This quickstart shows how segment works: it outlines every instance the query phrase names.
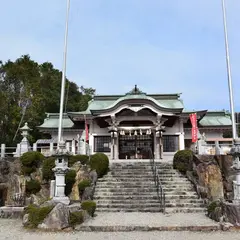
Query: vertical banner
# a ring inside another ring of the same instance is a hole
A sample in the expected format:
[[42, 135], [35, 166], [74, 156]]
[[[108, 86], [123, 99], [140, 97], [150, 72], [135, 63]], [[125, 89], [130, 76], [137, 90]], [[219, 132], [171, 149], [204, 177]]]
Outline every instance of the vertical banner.
[[85, 138], [86, 143], [89, 143], [89, 132], [87, 123], [86, 119], [86, 115], [85, 118], [85, 135], [86, 133]]
[[197, 119], [197, 114], [195, 113], [191, 114], [190, 115], [190, 119], [192, 126], [192, 141], [193, 143], [197, 142], [198, 138], [198, 134]]

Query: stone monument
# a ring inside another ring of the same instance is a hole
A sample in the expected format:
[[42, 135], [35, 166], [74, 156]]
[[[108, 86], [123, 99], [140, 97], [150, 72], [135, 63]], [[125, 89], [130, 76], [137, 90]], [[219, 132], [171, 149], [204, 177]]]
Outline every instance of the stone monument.
[[58, 202], [65, 203], [63, 204], [69, 205], [70, 201], [70, 200], [65, 194], [65, 185], [66, 187], [65, 180], [65, 176], [69, 169], [68, 166], [68, 158], [70, 154], [69, 153], [65, 147], [65, 143], [64, 142], [60, 142], [59, 145], [59, 147], [54, 155], [56, 158], [55, 165], [56, 165], [54, 169], [53, 167], [53, 170], [55, 174], [55, 189], [54, 194], [53, 201]]
[[31, 147], [27, 138], [29, 134], [29, 131], [33, 130], [28, 127], [28, 125], [27, 121], [23, 127], [19, 129], [21, 132], [21, 136], [22, 134], [23, 138], [19, 144], [18, 143], [17, 148], [14, 156], [16, 157], [20, 157], [23, 154], [27, 152], [31, 151]]

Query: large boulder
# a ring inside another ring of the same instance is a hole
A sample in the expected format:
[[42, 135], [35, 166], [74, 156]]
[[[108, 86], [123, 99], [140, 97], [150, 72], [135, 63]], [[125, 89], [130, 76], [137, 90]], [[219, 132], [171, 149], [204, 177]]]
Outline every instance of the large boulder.
[[240, 226], [240, 205], [239, 203], [235, 204], [236, 203], [231, 203], [225, 202], [223, 205], [223, 214], [226, 222], [229, 222], [235, 226]]
[[48, 215], [43, 221], [42, 223], [38, 225], [38, 229], [39, 228], [43, 229], [60, 230], [70, 227], [69, 220], [69, 211], [68, 207], [64, 204], [60, 203], [58, 203], [52, 210]]
[[[89, 174], [87, 170], [88, 170], [86, 166], [82, 166], [81, 164], [81, 166], [76, 173], [76, 175], [75, 182], [72, 188], [72, 191], [70, 195], [70, 199], [74, 201], [80, 201], [80, 194], [79, 192], [78, 185], [81, 181], [85, 179], [89, 179]], [[76, 165], [77, 164], [74, 164], [73, 168], [77, 168]]]
[[220, 199], [223, 199], [224, 196], [223, 191], [223, 184], [221, 172], [219, 166], [213, 162], [204, 163], [204, 162], [196, 166], [196, 170], [198, 177], [198, 184], [201, 186], [206, 188], [207, 190], [207, 198], [213, 201]]

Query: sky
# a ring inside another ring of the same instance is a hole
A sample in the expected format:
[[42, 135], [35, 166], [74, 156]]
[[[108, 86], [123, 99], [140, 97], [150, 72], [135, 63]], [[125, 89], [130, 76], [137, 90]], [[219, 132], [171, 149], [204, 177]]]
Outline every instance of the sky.
[[[161, 93], [180, 93], [186, 109], [197, 110], [204, 109], [215, 110], [230, 109], [226, 64], [221, 0], [71, 0], [68, 43], [67, 70], [67, 78], [81, 86], [96, 88], [97, 94], [124, 94], [130, 91], [136, 83], [142, 91], [150, 94]], [[0, 0], [1, 11], [0, 18], [1, 23], [0, 40], [0, 59], [4, 62], [9, 59], [13, 61], [22, 55], [29, 54], [33, 60], [42, 63], [47, 61], [52, 62], [55, 68], [62, 69], [66, 11], [66, 0]], [[226, 0], [229, 42], [235, 110], [240, 112], [240, 67], [240, 33], [239, 29], [240, 21], [240, 0]]]

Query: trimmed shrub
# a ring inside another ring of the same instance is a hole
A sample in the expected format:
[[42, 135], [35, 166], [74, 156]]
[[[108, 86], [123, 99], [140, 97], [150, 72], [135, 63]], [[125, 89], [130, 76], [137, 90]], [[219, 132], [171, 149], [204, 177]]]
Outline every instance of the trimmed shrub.
[[91, 186], [91, 181], [87, 179], [83, 180], [78, 184], [78, 186], [79, 192], [82, 193], [85, 189], [87, 187]]
[[72, 226], [76, 226], [74, 225], [80, 224], [84, 222], [84, 216], [82, 211], [80, 212], [70, 212], [70, 225]]
[[93, 217], [94, 215], [94, 213], [96, 209], [96, 203], [93, 201], [87, 200], [89, 201], [83, 201], [81, 204], [82, 209], [87, 211], [90, 216]]
[[72, 188], [75, 182], [76, 175], [76, 171], [75, 170], [71, 170], [67, 172], [65, 178], [66, 187], [65, 188], [65, 195], [67, 196], [72, 192]]
[[49, 157], [51, 158], [45, 158], [43, 162], [42, 171], [42, 175], [43, 179], [47, 181], [55, 179], [54, 178], [54, 173], [52, 169], [55, 167], [55, 158], [53, 157]]
[[174, 155], [173, 162], [173, 168], [178, 170], [183, 173], [186, 173], [186, 171], [191, 171], [192, 169], [193, 152], [190, 150], [180, 150]]
[[31, 181], [27, 181], [26, 184], [26, 194], [31, 195], [29, 194], [34, 194], [38, 193], [41, 189], [41, 185], [39, 181], [35, 180], [29, 180]]
[[208, 214], [209, 215], [215, 211], [215, 210], [219, 205], [219, 201], [215, 201], [211, 202], [208, 206], [207, 210]]
[[70, 167], [76, 163], [76, 162], [81, 161], [79, 162], [83, 165], [85, 165], [89, 163], [89, 156], [85, 155], [76, 155], [74, 156], [70, 156], [70, 159], [69, 157], [68, 163]]
[[43, 221], [51, 211], [54, 207], [53, 206], [41, 207], [37, 207], [33, 205], [30, 205], [26, 208], [25, 213], [29, 214], [29, 223], [28, 227], [31, 228], [37, 228], [37, 226], [43, 222]]
[[26, 175], [29, 175], [36, 170], [37, 166], [38, 168], [42, 162], [44, 158], [44, 157], [41, 153], [36, 151], [37, 152], [32, 151], [34, 152], [27, 152], [23, 154], [20, 158], [21, 164], [22, 164], [21, 169], [22, 173]]
[[98, 177], [101, 177], [105, 175], [108, 171], [109, 165], [109, 160], [107, 156], [105, 154], [101, 153], [97, 153], [93, 155], [92, 155], [90, 159], [90, 166], [91, 170], [96, 170]]

